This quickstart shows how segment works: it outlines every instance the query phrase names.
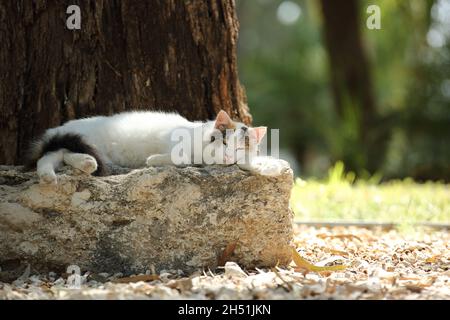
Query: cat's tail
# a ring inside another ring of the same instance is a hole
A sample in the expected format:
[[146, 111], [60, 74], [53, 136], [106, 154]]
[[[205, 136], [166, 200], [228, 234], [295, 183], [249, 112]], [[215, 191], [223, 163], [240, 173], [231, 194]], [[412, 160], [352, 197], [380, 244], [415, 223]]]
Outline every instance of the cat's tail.
[[97, 170], [92, 174], [98, 176], [103, 176], [108, 174], [106, 165], [96, 148], [85, 141], [80, 134], [72, 133], [57, 134], [59, 133], [50, 136], [45, 134], [40, 138], [31, 142], [25, 158], [25, 170], [30, 170], [36, 168], [37, 161], [45, 155], [45, 154], [63, 149], [76, 153], [87, 154], [95, 158], [97, 165]]

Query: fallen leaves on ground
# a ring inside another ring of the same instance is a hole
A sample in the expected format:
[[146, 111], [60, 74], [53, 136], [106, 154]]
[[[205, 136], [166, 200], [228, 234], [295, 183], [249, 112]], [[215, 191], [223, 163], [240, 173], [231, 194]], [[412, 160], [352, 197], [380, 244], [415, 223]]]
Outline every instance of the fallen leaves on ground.
[[[295, 255], [296, 265], [266, 269], [242, 270], [237, 264], [226, 262], [224, 267], [213, 270], [203, 270], [187, 275], [178, 270], [165, 270], [156, 275], [150, 269], [147, 275], [136, 275], [124, 278], [123, 275], [89, 274], [83, 276], [83, 283], [80, 289], [69, 289], [66, 279], [53, 273], [42, 275], [27, 274], [11, 284], [0, 283], [0, 299], [190, 299], [450, 299], [450, 233], [445, 230], [414, 234], [405, 236], [395, 231], [371, 230], [353, 227], [318, 228], [303, 226], [295, 226]], [[230, 256], [233, 250], [231, 243], [224, 251], [223, 256]], [[333, 270], [337, 265], [338, 269], [345, 265], [345, 270]]]
[[349, 239], [351, 240], [356, 239], [362, 242], [362, 239], [359, 237], [353, 234], [337, 234], [333, 235], [327, 234], [318, 234], [317, 237], [322, 238], [332, 238], [345, 239]]

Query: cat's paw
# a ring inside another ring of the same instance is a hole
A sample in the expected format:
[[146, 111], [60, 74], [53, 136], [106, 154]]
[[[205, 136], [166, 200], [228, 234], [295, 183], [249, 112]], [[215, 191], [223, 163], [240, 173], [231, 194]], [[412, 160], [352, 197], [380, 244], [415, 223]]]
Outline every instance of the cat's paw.
[[95, 158], [89, 155], [87, 155], [83, 157], [85, 158], [80, 159], [80, 161], [78, 169], [88, 174], [90, 174], [96, 171], [98, 167], [98, 166], [97, 162]]
[[264, 176], [277, 176], [281, 175], [290, 169], [289, 163], [287, 161], [279, 159], [267, 158], [262, 158], [253, 162], [252, 164], [254, 171]]
[[57, 183], [57, 177], [55, 173], [53, 172], [46, 172], [39, 173], [40, 184], [47, 185], [56, 185]]
[[72, 167], [81, 171], [87, 174], [91, 174], [97, 170], [98, 166], [96, 159], [92, 156], [87, 154], [77, 153], [68, 153], [64, 155], [64, 162]]

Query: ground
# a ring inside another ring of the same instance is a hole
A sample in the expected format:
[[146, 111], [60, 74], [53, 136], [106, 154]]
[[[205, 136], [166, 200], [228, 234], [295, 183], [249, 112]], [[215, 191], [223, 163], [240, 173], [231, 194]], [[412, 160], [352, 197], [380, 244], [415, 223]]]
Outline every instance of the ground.
[[[299, 255], [293, 254], [297, 259], [305, 259], [314, 265], [306, 267], [302, 260], [297, 266], [294, 262], [289, 266], [268, 269], [244, 270], [232, 262], [216, 270], [200, 270], [194, 274], [186, 275], [176, 270], [169, 270], [156, 274], [149, 270], [146, 274], [124, 277], [120, 274], [83, 274], [81, 289], [72, 289], [67, 281], [67, 275], [48, 274], [42, 275], [31, 275], [26, 273], [12, 284], [0, 283], [0, 299], [204, 299], [450, 299], [450, 235], [449, 231], [450, 213], [450, 189], [448, 185], [436, 183], [418, 184], [409, 181], [395, 182], [379, 185], [370, 182], [352, 184], [352, 177], [344, 176], [335, 170], [326, 182], [297, 180], [292, 194], [291, 205], [296, 215], [294, 245]], [[321, 227], [302, 224], [298, 221], [368, 221], [383, 223], [382, 227], [365, 227], [345, 226]], [[434, 223], [434, 228], [419, 227], [424, 223]]]
[[183, 275], [175, 270], [162, 272], [158, 275], [140, 275], [124, 278], [120, 275], [90, 274], [84, 279], [81, 289], [70, 289], [65, 278], [55, 274], [43, 275], [27, 275], [11, 284], [0, 284], [0, 299], [156, 299], [338, 299], [450, 299], [449, 241], [450, 237], [448, 231], [430, 231], [412, 235], [404, 235], [394, 230], [369, 229], [352, 227], [318, 228], [300, 225], [295, 225], [295, 243], [301, 256], [316, 265], [345, 265], [347, 269], [340, 271], [308, 272], [293, 265], [286, 268], [243, 270], [234, 264], [229, 264], [224, 268], [213, 271], [203, 270], [188, 276]]

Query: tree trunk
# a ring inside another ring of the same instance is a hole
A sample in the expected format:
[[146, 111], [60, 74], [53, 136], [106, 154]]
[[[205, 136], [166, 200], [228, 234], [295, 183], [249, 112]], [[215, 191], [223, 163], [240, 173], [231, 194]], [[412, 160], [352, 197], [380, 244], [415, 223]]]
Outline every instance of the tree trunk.
[[337, 113], [341, 120], [351, 122], [352, 132], [343, 141], [344, 149], [341, 156], [348, 166], [353, 170], [372, 169], [380, 165], [380, 155], [378, 151], [374, 152], [376, 138], [372, 136], [376, 113], [370, 69], [361, 38], [359, 12], [359, 6], [357, 0], [338, 1], [334, 0], [321, 0], [322, 10], [324, 21], [324, 27], [325, 43], [329, 54], [332, 88]]
[[[21, 154], [30, 140], [40, 134], [47, 128], [59, 125], [71, 119], [100, 114], [106, 115], [126, 110], [136, 110], [140, 109], [176, 111], [192, 120], [210, 120], [222, 108], [234, 117], [250, 124], [251, 118], [246, 103], [245, 93], [240, 85], [237, 72], [236, 51], [238, 28], [234, 1], [225, 0], [197, 1], [154, 0], [150, 1], [107, 1], [101, 0], [71, 1], [19, 0], [0, 2], [0, 150], [0, 163], [11, 164], [21, 163]], [[81, 30], [70, 30], [66, 27], [67, 7], [74, 4], [79, 5], [81, 12]]]

